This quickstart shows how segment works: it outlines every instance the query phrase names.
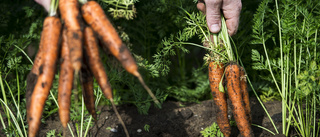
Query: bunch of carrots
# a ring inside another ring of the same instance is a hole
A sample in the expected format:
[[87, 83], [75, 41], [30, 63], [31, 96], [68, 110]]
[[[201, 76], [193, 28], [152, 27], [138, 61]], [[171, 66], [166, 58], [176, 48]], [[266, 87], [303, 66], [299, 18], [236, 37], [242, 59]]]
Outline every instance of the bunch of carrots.
[[209, 78], [210, 86], [214, 102], [217, 108], [216, 111], [216, 115], [217, 123], [224, 136], [230, 137], [231, 133], [231, 127], [229, 123], [228, 117], [227, 102], [226, 94], [223, 92], [221, 92], [219, 86], [222, 81], [223, 85], [226, 81], [226, 85], [229, 99], [231, 100], [232, 106], [233, 115], [235, 119], [238, 128], [242, 136], [247, 137], [253, 137], [253, 133], [251, 127], [251, 115], [249, 97], [247, 89], [246, 78], [245, 72], [242, 67], [240, 67], [237, 63], [233, 62], [226, 65], [220, 62], [211, 61], [209, 64]]
[[[136, 63], [129, 50], [122, 41], [114, 28], [108, 19], [103, 10], [97, 2], [82, 0], [81, 4], [76, 0], [52, 0], [49, 12], [49, 16], [45, 18], [39, 46], [39, 50], [36, 55], [33, 66], [27, 78], [27, 90], [26, 94], [27, 106], [27, 120], [29, 125], [28, 136], [32, 137], [36, 136], [39, 129], [41, 117], [45, 103], [52, 85], [58, 60], [60, 56], [60, 69], [58, 93], [59, 117], [65, 130], [70, 118], [69, 118], [71, 98], [71, 93], [73, 87], [77, 87], [77, 79], [80, 78], [85, 105], [91, 115], [96, 121], [96, 115], [94, 102], [93, 85], [93, 77], [96, 79], [105, 97], [110, 100], [115, 112], [124, 128], [126, 135], [129, 136], [128, 132], [120, 116], [117, 111], [113, 101], [112, 90], [99, 55], [99, 48], [98, 40], [100, 40], [104, 49], [108, 49], [111, 53], [122, 65], [126, 71], [138, 78], [142, 85], [153, 99], [156, 104], [160, 107], [160, 103], [148, 87], [144, 82], [140, 74]], [[60, 18], [56, 11], [59, 6]]]
[[230, 42], [228, 33], [224, 18], [222, 16], [222, 26], [221, 31], [217, 34], [210, 35], [209, 41], [205, 42], [204, 45], [210, 49], [208, 60], [208, 72], [211, 91], [216, 108], [216, 115], [217, 123], [220, 129], [225, 137], [231, 137], [231, 127], [229, 123], [228, 117], [227, 102], [227, 98], [226, 94], [224, 90], [226, 86], [228, 98], [231, 100], [231, 106], [233, 113], [234, 118], [241, 135], [244, 137], [252, 137], [254, 136], [253, 132], [251, 128], [251, 121], [252, 121], [250, 108], [249, 95], [247, 89], [247, 85], [246, 74], [244, 68], [238, 65], [235, 60]]

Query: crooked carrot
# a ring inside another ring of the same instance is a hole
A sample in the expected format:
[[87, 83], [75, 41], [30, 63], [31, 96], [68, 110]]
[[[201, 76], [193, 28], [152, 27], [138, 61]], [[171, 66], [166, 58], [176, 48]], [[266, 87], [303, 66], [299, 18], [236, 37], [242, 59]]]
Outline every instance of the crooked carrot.
[[97, 81], [102, 90], [103, 93], [107, 99], [109, 99], [116, 114], [119, 120], [123, 127], [127, 137], [129, 136], [129, 134], [123, 121], [118, 112], [114, 103], [112, 95], [112, 91], [111, 86], [108, 80], [107, 75], [101, 62], [100, 56], [99, 55], [99, 51], [96, 38], [95, 37], [93, 30], [89, 27], [86, 27], [84, 30], [84, 38], [85, 52], [88, 57], [88, 61], [89, 67]]
[[120, 38], [115, 29], [110, 22], [105, 14], [103, 10], [97, 2], [93, 1], [89, 1], [83, 5], [81, 9], [82, 11], [82, 15], [84, 19], [92, 28], [98, 35], [99, 37], [103, 42], [103, 46], [107, 48], [111, 53], [114, 56], [119, 60], [126, 71], [135, 76], [139, 79], [140, 82], [147, 91], [154, 101], [159, 107], [161, 107], [160, 103], [149, 88], [145, 83], [142, 77], [138, 71], [138, 67], [128, 48], [125, 45]]

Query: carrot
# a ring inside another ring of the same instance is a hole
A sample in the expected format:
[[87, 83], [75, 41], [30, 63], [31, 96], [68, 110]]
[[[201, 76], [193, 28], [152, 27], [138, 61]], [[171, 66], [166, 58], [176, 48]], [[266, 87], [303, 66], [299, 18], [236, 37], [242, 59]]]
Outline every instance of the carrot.
[[251, 111], [249, 98], [249, 94], [247, 90], [247, 83], [245, 71], [242, 66], [240, 69], [240, 85], [242, 97], [244, 102], [245, 110], [247, 116], [250, 124], [251, 124], [252, 120], [251, 115]]
[[112, 93], [112, 89], [107, 77], [107, 75], [105, 71], [99, 55], [99, 50], [97, 45], [97, 41], [91, 28], [90, 27], [86, 27], [84, 30], [84, 47], [86, 54], [88, 57], [88, 64], [90, 69], [97, 80], [97, 81], [101, 88], [106, 98], [109, 99], [113, 98]]
[[73, 85], [73, 76], [74, 71], [71, 63], [70, 56], [69, 48], [67, 42], [67, 38], [66, 29], [63, 29], [62, 37], [62, 41], [61, 46], [62, 46], [61, 50], [61, 54], [62, 62], [60, 66], [59, 86], [58, 89], [58, 96], [59, 114], [60, 120], [64, 128], [66, 128], [70, 118], [69, 114], [70, 114], [71, 94], [72, 89]]
[[[34, 60], [34, 63], [31, 70], [28, 75], [27, 78], [26, 95], [26, 103], [27, 113], [28, 113], [30, 105], [31, 97], [33, 90], [38, 78], [40, 65], [42, 64], [42, 50], [43, 36], [41, 36], [39, 47], [39, 49]], [[41, 34], [44, 35], [44, 33]]]
[[224, 64], [220, 62], [221, 63], [218, 63], [213, 61], [209, 63], [209, 68], [208, 66], [209, 72], [209, 78], [210, 86], [213, 98], [216, 107], [216, 115], [217, 123], [221, 131], [224, 135], [225, 137], [229, 137], [231, 134], [231, 129], [228, 118], [228, 114], [227, 99], [225, 93], [219, 91], [219, 84], [221, 81], [223, 77], [224, 69]]
[[32, 137], [36, 136], [38, 129], [39, 129], [40, 121], [44, 105], [50, 90], [54, 76], [56, 62], [59, 50], [59, 41], [61, 26], [60, 19], [56, 17], [47, 17], [44, 21], [43, 29], [42, 34], [43, 40], [42, 47], [43, 45], [42, 56], [42, 62], [39, 68], [39, 76], [38, 78], [32, 94], [30, 104], [28, 116], [29, 132], [27, 136]]
[[93, 82], [93, 77], [91, 72], [89, 68], [88, 67], [87, 60], [86, 62], [85, 58], [84, 58], [82, 67], [80, 73], [80, 79], [83, 91], [82, 90], [84, 100], [86, 107], [89, 112], [93, 117], [96, 122], [97, 118], [97, 117], [95, 109], [94, 99]]
[[112, 55], [116, 57], [121, 63], [125, 70], [131, 74], [132, 74], [138, 78], [140, 82], [147, 91], [157, 105], [160, 107], [160, 103], [159, 102], [154, 95], [147, 85], [143, 81], [142, 77], [138, 71], [138, 67], [128, 48], [125, 45], [120, 38], [115, 29], [110, 22], [105, 14], [103, 10], [97, 2], [93, 1], [89, 1], [82, 6], [82, 15], [84, 19], [92, 28], [98, 35], [99, 37], [103, 42], [103, 46], [107, 48], [108, 48]]
[[254, 136], [248, 118], [246, 114], [246, 111], [242, 97], [240, 85], [240, 70], [239, 66], [235, 63], [229, 63], [231, 64], [226, 67], [225, 71], [227, 83], [228, 96], [232, 103], [232, 107], [233, 113], [236, 123], [241, 135], [245, 137], [252, 137]]
[[72, 65], [75, 71], [76, 76], [77, 75], [81, 68], [82, 54], [82, 42], [83, 36], [81, 26], [81, 17], [79, 9], [79, 5], [78, 0], [59, 0], [59, 7], [62, 19], [64, 21], [64, 25], [67, 30], [66, 34], [67, 36], [67, 43], [69, 47], [70, 54]]
[[119, 120], [123, 127], [127, 137], [129, 136], [129, 134], [124, 123], [119, 114], [114, 103], [112, 95], [112, 91], [111, 86], [108, 80], [107, 75], [101, 62], [100, 56], [99, 55], [99, 51], [96, 38], [95, 37], [93, 30], [89, 27], [86, 27], [84, 30], [84, 38], [85, 52], [88, 57], [88, 64], [94, 76], [98, 82], [99, 86], [101, 87], [102, 91], [107, 99], [109, 99], [116, 114]]

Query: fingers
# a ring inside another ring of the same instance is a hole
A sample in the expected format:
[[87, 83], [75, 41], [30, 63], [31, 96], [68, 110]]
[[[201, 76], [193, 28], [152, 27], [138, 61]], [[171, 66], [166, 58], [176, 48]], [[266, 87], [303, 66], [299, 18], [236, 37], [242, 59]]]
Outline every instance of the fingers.
[[209, 28], [209, 30], [213, 33], [218, 33], [220, 31], [221, 25], [221, 14], [220, 12], [222, 4], [222, 0], [205, 0], [206, 7], [205, 5], [206, 13], [207, 24]]
[[207, 24], [209, 28], [209, 30], [213, 33], [217, 33], [220, 31], [221, 27], [221, 9], [222, 11], [224, 16], [226, 20], [226, 24], [228, 29], [228, 32], [230, 36], [234, 35], [237, 31], [239, 23], [240, 12], [241, 12], [242, 7], [241, 0], [198, 0], [197, 8], [205, 14], [206, 14]]
[[206, 8], [203, 0], [198, 0], [198, 2], [197, 6], [198, 10], [199, 10], [203, 13], [205, 14], [206, 13], [205, 9], [206, 11]]
[[224, 0], [223, 2], [222, 9], [224, 16], [226, 20], [226, 24], [228, 29], [228, 32], [230, 36], [234, 35], [237, 31], [238, 29], [240, 13], [242, 8], [242, 5], [241, 0]]
[[45, 8], [45, 9], [48, 13], [50, 6], [51, 0], [35, 0], [35, 2], [36, 2]]

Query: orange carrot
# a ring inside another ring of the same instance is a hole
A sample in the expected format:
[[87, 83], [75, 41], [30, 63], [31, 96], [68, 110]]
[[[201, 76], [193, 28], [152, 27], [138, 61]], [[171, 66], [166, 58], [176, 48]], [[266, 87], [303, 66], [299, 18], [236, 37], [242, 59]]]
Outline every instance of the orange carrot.
[[248, 118], [246, 114], [246, 110], [244, 104], [241, 92], [240, 83], [240, 70], [239, 66], [235, 63], [232, 63], [226, 67], [225, 71], [227, 83], [228, 96], [232, 103], [232, 107], [233, 113], [236, 123], [241, 135], [245, 137], [252, 137], [254, 136]]
[[250, 124], [251, 124], [252, 120], [251, 115], [251, 111], [249, 98], [249, 94], [247, 90], [247, 83], [245, 71], [242, 66], [240, 69], [240, 85], [242, 97], [244, 102], [245, 110], [247, 116]]
[[93, 77], [86, 60], [85, 61], [85, 57], [83, 63], [80, 73], [80, 79], [83, 91], [82, 91], [85, 104], [88, 111], [92, 116], [95, 120], [96, 122], [97, 118], [95, 108], [93, 85]]
[[[39, 49], [34, 60], [33, 66], [27, 77], [26, 96], [26, 103], [27, 113], [28, 113], [30, 105], [31, 97], [33, 90], [38, 78], [40, 65], [42, 64], [42, 49], [43, 37], [45, 36], [41, 36], [39, 47]], [[44, 33], [41, 34], [44, 35]]]
[[84, 30], [84, 38], [85, 52], [88, 57], [88, 64], [92, 72], [103, 92], [106, 98], [109, 99], [116, 114], [119, 120], [123, 127], [127, 137], [129, 136], [129, 134], [123, 121], [118, 112], [114, 103], [112, 95], [112, 91], [111, 86], [108, 80], [107, 75], [101, 62], [100, 56], [99, 55], [99, 51], [96, 38], [95, 37], [93, 30], [89, 27], [86, 27]]
[[39, 129], [40, 121], [44, 105], [50, 90], [54, 76], [56, 62], [59, 50], [59, 39], [60, 35], [61, 27], [60, 19], [56, 17], [47, 17], [44, 21], [43, 29], [42, 34], [43, 39], [42, 48], [42, 62], [39, 68], [39, 76], [38, 78], [32, 94], [31, 97], [30, 106], [28, 116], [29, 132], [27, 136], [32, 137], [36, 136], [38, 129]]
[[60, 66], [59, 86], [58, 89], [58, 96], [59, 114], [60, 120], [64, 128], [66, 128], [70, 118], [69, 114], [70, 114], [71, 94], [72, 89], [73, 85], [73, 76], [74, 71], [71, 63], [70, 56], [69, 47], [67, 43], [67, 38], [66, 29], [63, 29], [62, 37], [61, 50], [61, 54], [62, 62]]
[[59, 3], [59, 7], [62, 19], [64, 21], [64, 25], [67, 30], [67, 43], [69, 47], [71, 61], [76, 75], [80, 71], [81, 67], [82, 55], [82, 42], [83, 36], [81, 26], [79, 6], [78, 0], [60, 0]]
[[228, 118], [228, 114], [227, 99], [225, 93], [219, 91], [219, 84], [221, 81], [223, 76], [224, 70], [224, 64], [215, 62], [213, 62], [213, 61], [209, 63], [209, 68], [208, 66], [209, 72], [209, 78], [210, 86], [213, 98], [216, 108], [216, 113], [217, 111], [216, 117], [217, 123], [221, 131], [224, 135], [225, 137], [229, 137], [231, 134], [231, 129]]
[[107, 77], [107, 75], [105, 71], [99, 55], [99, 50], [97, 45], [97, 41], [91, 28], [90, 27], [86, 27], [84, 30], [84, 47], [86, 54], [88, 57], [88, 64], [93, 74], [101, 88], [104, 94], [107, 99], [111, 99], [112, 97], [112, 89]]
[[142, 77], [138, 71], [138, 67], [128, 48], [125, 45], [120, 38], [117, 32], [108, 19], [103, 10], [97, 2], [93, 1], [89, 1], [82, 6], [82, 15], [84, 19], [92, 28], [98, 35], [99, 37], [103, 42], [103, 46], [108, 48], [109, 50], [112, 54], [114, 56], [120, 61], [122, 65], [126, 70], [128, 72], [132, 74], [137, 77], [143, 86], [147, 91], [157, 105], [160, 107], [160, 103], [159, 102], [151, 91], [146, 85], [143, 80]]

